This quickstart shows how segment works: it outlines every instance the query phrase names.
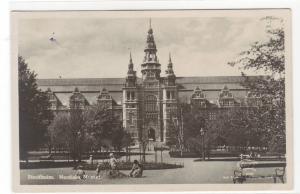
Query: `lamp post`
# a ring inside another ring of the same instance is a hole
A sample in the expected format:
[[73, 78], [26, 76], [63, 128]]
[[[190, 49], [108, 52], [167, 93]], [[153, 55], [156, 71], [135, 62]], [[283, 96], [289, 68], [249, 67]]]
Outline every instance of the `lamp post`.
[[78, 161], [81, 162], [81, 139], [82, 135], [80, 130], [78, 130], [77, 133], [78, 142], [77, 143], [77, 149]]
[[200, 133], [202, 144], [202, 160], [205, 161], [205, 150], [204, 145], [205, 147], [204, 142], [204, 138], [205, 132], [201, 126]]

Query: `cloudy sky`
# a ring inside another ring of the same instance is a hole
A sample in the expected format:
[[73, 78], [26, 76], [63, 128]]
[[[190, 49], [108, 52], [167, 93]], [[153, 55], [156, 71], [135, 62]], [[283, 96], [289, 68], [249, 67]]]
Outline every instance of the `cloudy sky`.
[[[129, 56], [129, 50], [131, 50], [136, 71], [140, 77], [140, 65], [143, 58], [147, 32], [149, 25], [149, 18], [144, 17], [136, 18], [51, 18], [23, 19], [19, 20], [18, 31], [19, 54], [25, 58], [31, 68], [38, 74], [38, 78], [56, 78], [60, 76], [64, 78], [113, 77], [126, 77]], [[238, 68], [229, 66], [227, 62], [234, 60], [240, 51], [247, 49], [252, 42], [266, 40], [265, 25], [267, 24], [258, 17], [224, 17], [160, 18], [154, 17], [151, 22], [157, 47], [159, 60], [162, 66], [162, 75], [164, 75], [168, 60], [168, 53], [171, 52], [176, 76], [204, 76], [227, 75], [240, 75]], [[48, 40], [52, 37], [56, 38], [57, 42]], [[247, 72], [253, 74], [256, 72]]]

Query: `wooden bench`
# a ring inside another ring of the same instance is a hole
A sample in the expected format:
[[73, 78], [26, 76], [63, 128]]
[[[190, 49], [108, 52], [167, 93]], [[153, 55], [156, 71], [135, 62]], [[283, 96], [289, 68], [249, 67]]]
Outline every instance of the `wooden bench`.
[[[246, 181], [248, 179], [260, 179], [269, 178], [273, 179], [273, 182], [276, 183], [278, 178], [283, 184], [284, 182], [285, 170], [286, 166], [286, 162], [284, 161], [259, 161], [243, 160], [239, 162], [238, 163], [238, 169], [234, 170], [233, 183], [242, 183]], [[271, 169], [271, 171], [267, 173], [257, 173], [257, 169], [266, 169], [269, 168], [273, 168], [274, 170]]]

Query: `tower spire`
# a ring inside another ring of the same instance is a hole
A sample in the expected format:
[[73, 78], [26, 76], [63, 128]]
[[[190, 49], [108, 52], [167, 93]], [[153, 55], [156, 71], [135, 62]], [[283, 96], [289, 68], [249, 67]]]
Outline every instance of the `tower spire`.
[[136, 82], [136, 71], [134, 71], [134, 64], [133, 64], [131, 51], [130, 50], [129, 57], [129, 61], [127, 74], [126, 81], [126, 86], [131, 86], [129, 87], [135, 86]]
[[131, 51], [130, 50], [129, 59], [128, 70], [128, 74], [132, 74], [134, 72], [133, 68], [133, 64]]
[[160, 70], [161, 65], [160, 64], [156, 53], [157, 53], [156, 43], [155, 42], [152, 28], [151, 19], [150, 17], [149, 22], [149, 27], [147, 35], [146, 44], [144, 51], [145, 53], [144, 57], [143, 62], [141, 65], [142, 69], [143, 80], [159, 80], [161, 69]]
[[171, 55], [170, 51], [169, 54], [169, 64], [172, 64]]
[[170, 83], [172, 84], [176, 82], [174, 82], [175, 80], [175, 75], [173, 69], [173, 65], [171, 57], [171, 53], [169, 51], [169, 59], [167, 69], [165, 72], [170, 85]]
[[130, 50], [130, 58], [129, 63], [132, 64], [133, 63], [132, 60], [132, 55]]
[[173, 73], [173, 65], [171, 57], [171, 53], [169, 51], [169, 56], [168, 67], [167, 65], [168, 69], [167, 71], [169, 72], [170, 73], [168, 74]]

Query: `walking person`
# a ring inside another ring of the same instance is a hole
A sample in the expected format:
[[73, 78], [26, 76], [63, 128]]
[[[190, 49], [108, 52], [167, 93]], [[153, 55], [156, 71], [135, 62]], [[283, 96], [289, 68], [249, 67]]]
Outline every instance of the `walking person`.
[[101, 173], [101, 164], [99, 163], [97, 164], [96, 173], [96, 178], [101, 178], [100, 171]]
[[117, 160], [114, 155], [113, 153], [110, 153], [109, 157], [110, 156], [109, 164], [110, 162], [110, 168], [111, 170], [109, 174], [114, 177], [115, 177], [119, 174], [118, 171], [117, 164]]

